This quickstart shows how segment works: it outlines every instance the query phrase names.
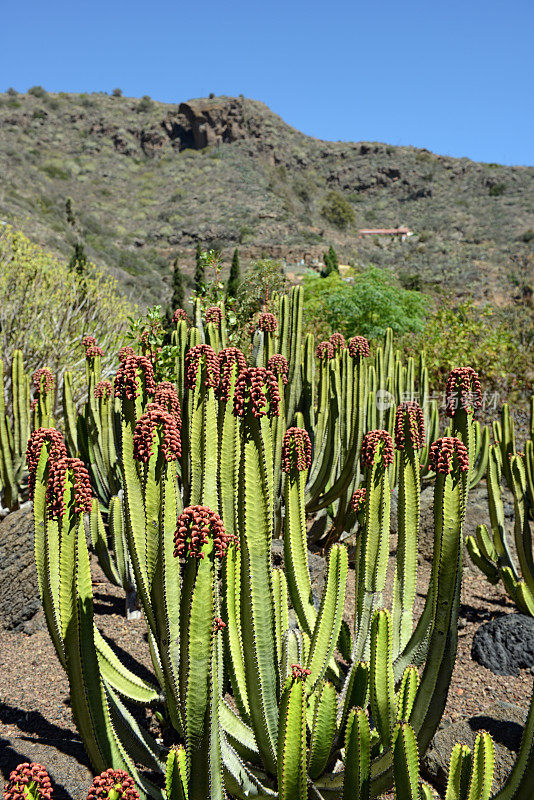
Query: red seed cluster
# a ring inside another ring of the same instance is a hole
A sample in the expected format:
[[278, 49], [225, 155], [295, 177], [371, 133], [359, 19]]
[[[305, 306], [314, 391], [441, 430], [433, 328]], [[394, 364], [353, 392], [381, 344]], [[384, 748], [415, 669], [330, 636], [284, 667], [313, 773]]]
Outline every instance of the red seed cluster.
[[220, 618], [216, 617], [214, 621], [214, 628], [216, 632], [222, 631], [223, 630], [227, 627], [225, 622]]
[[173, 383], [166, 381], [162, 381], [156, 385], [153, 402], [159, 405], [171, 414], [175, 420], [179, 430], [181, 427], [182, 421], [180, 404], [176, 388]]
[[188, 389], [194, 389], [196, 382], [197, 374], [201, 360], [205, 368], [205, 383], [206, 387], [217, 388], [219, 380], [219, 361], [217, 355], [211, 346], [204, 344], [194, 346], [188, 350], [185, 356], [185, 384]]
[[153, 367], [149, 359], [144, 356], [128, 355], [122, 360], [116, 373], [114, 382], [115, 388], [115, 397], [122, 399], [134, 400], [138, 395], [139, 384], [137, 371], [141, 371], [144, 375], [145, 390], [148, 395], [153, 395], [155, 390], [154, 373]]
[[184, 309], [180, 308], [179, 308], [174, 311], [172, 320], [174, 324], [176, 324], [181, 320], [187, 321], [187, 315]]
[[292, 673], [292, 677], [295, 679], [305, 680], [307, 676], [311, 675], [311, 670], [303, 667], [298, 664], [291, 664]]
[[67, 452], [62, 434], [57, 430], [53, 428], [39, 428], [30, 435], [26, 451], [26, 459], [29, 475], [29, 498], [33, 499], [35, 484], [35, 476], [43, 444], [47, 441], [50, 445], [49, 452], [49, 462], [67, 457]]
[[226, 532], [222, 520], [219, 515], [208, 507], [199, 505], [186, 508], [178, 518], [174, 541], [175, 545], [174, 552], [174, 557], [183, 557], [204, 558], [205, 554], [201, 549], [208, 541], [210, 537], [213, 541], [214, 547], [213, 552], [215, 557], [222, 560], [229, 545], [233, 543], [237, 544], [237, 536]]
[[345, 337], [339, 332], [335, 332], [329, 337], [329, 341], [333, 348], [335, 352], [339, 352], [344, 349], [345, 349], [346, 345]]
[[118, 356], [119, 362], [124, 362], [127, 358], [134, 357], [135, 353], [134, 349], [130, 346], [125, 346], [119, 349]]
[[4, 800], [27, 800], [28, 795], [24, 789], [34, 783], [42, 800], [49, 800], [52, 796], [52, 788], [49, 776], [45, 768], [40, 764], [36, 762], [25, 762], [20, 764], [10, 773], [9, 780], [4, 787]]
[[405, 436], [407, 428], [411, 444], [414, 449], [419, 449], [423, 447], [425, 442], [425, 435], [424, 416], [421, 408], [417, 402], [403, 402], [398, 405], [396, 412], [395, 427], [395, 445], [397, 450], [403, 450], [405, 445]]
[[430, 448], [429, 455], [429, 460], [434, 472], [448, 474], [452, 471], [454, 465], [453, 460], [455, 456], [460, 471], [467, 472], [469, 468], [468, 452], [462, 441], [455, 437], [442, 437], [433, 442]]
[[328, 341], [323, 341], [318, 344], [316, 350], [316, 356], [321, 360], [328, 360], [333, 358], [335, 354], [334, 348], [332, 344]]
[[350, 356], [354, 359], [368, 357], [370, 353], [369, 342], [365, 337], [361, 336], [354, 336], [349, 340], [348, 347]]
[[276, 332], [278, 326], [278, 322], [276, 318], [273, 314], [268, 312], [260, 313], [257, 324], [257, 329], [266, 332], [272, 333]]
[[289, 473], [293, 470], [302, 471], [309, 468], [311, 464], [311, 443], [309, 435], [305, 429], [297, 427], [290, 427], [286, 432], [283, 439], [282, 452], [282, 467], [284, 472]]
[[70, 468], [73, 474], [74, 513], [90, 513], [91, 509], [92, 491], [88, 472], [83, 462], [76, 458], [69, 458], [64, 456], [49, 460], [49, 467], [46, 499], [51, 519], [61, 519], [66, 511], [64, 495], [67, 473]]
[[366, 496], [366, 489], [367, 488], [363, 487], [356, 490], [353, 494], [351, 500], [351, 506], [354, 512], [358, 515], [363, 509], [365, 504]]
[[124, 770], [114, 770], [110, 768], [94, 778], [93, 782], [88, 792], [87, 800], [107, 800], [111, 791], [114, 789], [122, 800], [139, 800], [139, 793], [132, 778]]
[[393, 463], [394, 457], [394, 453], [393, 442], [389, 433], [384, 430], [374, 430], [366, 434], [362, 442], [361, 455], [361, 462], [362, 468], [374, 466], [375, 458], [379, 443], [383, 442], [382, 453], [382, 462], [383, 466], [387, 466]]
[[181, 454], [181, 443], [179, 430], [174, 416], [157, 403], [149, 403], [145, 412], [139, 419], [135, 427], [133, 438], [133, 454], [135, 459], [144, 463], [149, 461], [152, 452], [156, 430], [159, 426], [161, 434], [161, 449], [164, 459], [169, 462], [177, 460]]
[[87, 349], [88, 347], [95, 346], [96, 344], [96, 338], [91, 335], [87, 335], [82, 338], [82, 345]]
[[[234, 399], [234, 416], [244, 416], [248, 410], [256, 417], [267, 416], [278, 416], [280, 399], [278, 384], [276, 377], [272, 371], [264, 368], [248, 367], [239, 374], [236, 384]], [[270, 405], [267, 411], [267, 401]]]
[[206, 324], [211, 323], [215, 325], [220, 325], [222, 318], [222, 310], [217, 306], [212, 306], [207, 309], [205, 313], [205, 320]]
[[268, 360], [267, 367], [269, 369], [278, 377], [282, 376], [282, 382], [284, 386], [288, 384], [289, 365], [287, 360], [282, 354], [275, 354]]
[[36, 370], [36, 371], [33, 375], [33, 383], [36, 397], [41, 396], [41, 391], [46, 395], [53, 390], [55, 383], [55, 379], [51, 371], [47, 367]]
[[449, 375], [446, 387], [446, 415], [452, 418], [458, 408], [464, 409], [469, 413], [474, 413], [481, 407], [482, 403], [481, 387], [478, 373], [470, 367], [454, 368]]
[[95, 398], [100, 399], [104, 399], [110, 398], [113, 394], [113, 387], [110, 381], [106, 380], [102, 380], [96, 384], [94, 390], [94, 394]]
[[236, 362], [238, 366], [237, 375], [246, 368], [246, 360], [241, 350], [235, 347], [222, 348], [218, 355], [220, 376], [218, 390], [218, 398], [227, 402], [230, 394], [231, 376], [233, 366]]

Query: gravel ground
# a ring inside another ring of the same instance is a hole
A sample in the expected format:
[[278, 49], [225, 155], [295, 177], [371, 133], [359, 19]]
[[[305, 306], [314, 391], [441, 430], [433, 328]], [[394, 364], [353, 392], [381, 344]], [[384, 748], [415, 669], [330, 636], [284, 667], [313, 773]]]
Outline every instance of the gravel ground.
[[[91, 779], [88, 762], [73, 723], [69, 702], [68, 682], [57, 658], [47, 631], [38, 629], [31, 636], [21, 632], [2, 632], [0, 682], [0, 770], [2, 782], [16, 765], [24, 760], [38, 760], [50, 767], [54, 780], [56, 798], [85, 798]], [[464, 573], [460, 618], [458, 654], [444, 717], [454, 722], [484, 712], [498, 699], [523, 707], [528, 707], [532, 686], [532, 676], [525, 670], [517, 677], [498, 677], [471, 659], [471, 647], [474, 634], [481, 623], [503, 613], [510, 613], [515, 609], [498, 587], [493, 587], [476, 572], [467, 561]], [[107, 584], [97, 564], [93, 562], [95, 613], [98, 627], [127, 663], [146, 677], [152, 674], [144, 620], [126, 622], [124, 615], [124, 602], [121, 590]], [[430, 572], [430, 562], [420, 558], [416, 615], [422, 610]], [[346, 608], [346, 618], [351, 619], [354, 604], [353, 580], [349, 577]], [[393, 548], [390, 563], [390, 577], [393, 570]], [[386, 592], [385, 603], [390, 602]], [[385, 798], [393, 798], [390, 792]]]

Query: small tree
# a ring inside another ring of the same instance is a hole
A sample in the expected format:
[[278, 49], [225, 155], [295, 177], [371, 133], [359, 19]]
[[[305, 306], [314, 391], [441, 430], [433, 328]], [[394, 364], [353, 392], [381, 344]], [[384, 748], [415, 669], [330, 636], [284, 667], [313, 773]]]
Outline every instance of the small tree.
[[112, 96], [115, 97], [122, 97], [123, 93], [121, 88], [114, 88], [112, 91]]
[[66, 216], [68, 224], [75, 228], [76, 225], [76, 220], [73, 207], [73, 203], [72, 198], [68, 197], [66, 199], [65, 206]]
[[177, 257], [173, 263], [172, 289], [171, 304], [172, 309], [171, 313], [180, 308], [183, 308], [184, 304], [185, 294], [182, 271], [179, 266], [178, 259]]
[[81, 277], [85, 275], [87, 269], [88, 261], [83, 243], [79, 240], [74, 245], [74, 251], [68, 264], [69, 271], [74, 272]]
[[326, 196], [321, 211], [321, 215], [331, 224], [340, 229], [344, 229], [354, 222], [355, 218], [354, 212], [352, 207], [346, 199], [338, 191], [330, 191]]
[[330, 245], [328, 252], [324, 253], [323, 256], [325, 267], [321, 274], [323, 277], [327, 277], [329, 275], [333, 272], [339, 273], [339, 261], [337, 253], [332, 245]]
[[233, 255], [227, 287], [227, 297], [236, 297], [241, 278], [240, 273], [240, 262], [238, 250], [236, 247]]
[[204, 294], [206, 277], [205, 274], [205, 259], [203, 256], [203, 252], [200, 243], [197, 243], [196, 252], [196, 262], [194, 280], [194, 289], [197, 294], [200, 295]]

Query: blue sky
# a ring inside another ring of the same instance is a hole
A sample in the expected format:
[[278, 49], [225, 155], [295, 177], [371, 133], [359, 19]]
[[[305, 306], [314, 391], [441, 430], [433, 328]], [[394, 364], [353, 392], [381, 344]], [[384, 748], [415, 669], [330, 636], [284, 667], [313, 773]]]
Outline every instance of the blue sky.
[[332, 140], [368, 140], [425, 147], [435, 152], [506, 164], [534, 164], [534, 0], [440, 0], [393, 2], [389, 0], [309, 2], [294, 0], [203, 2], [116, 0], [84, 2], [5, 0], [2, 9], [2, 44], [0, 48], [0, 91], [13, 86], [21, 92], [38, 83], [50, 91], [91, 92], [121, 87], [126, 95], [148, 96], [172, 103], [209, 94], [245, 95], [265, 102], [286, 121], [309, 135]]

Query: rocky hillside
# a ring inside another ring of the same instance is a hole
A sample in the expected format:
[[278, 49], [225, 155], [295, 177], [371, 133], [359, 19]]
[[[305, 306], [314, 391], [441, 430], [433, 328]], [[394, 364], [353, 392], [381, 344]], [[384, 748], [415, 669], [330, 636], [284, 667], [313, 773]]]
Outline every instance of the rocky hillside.
[[[319, 257], [332, 242], [345, 262], [372, 263], [394, 269], [407, 286], [476, 294], [500, 303], [532, 292], [534, 252], [534, 167], [503, 167], [437, 155], [426, 150], [375, 143], [324, 142], [295, 131], [261, 103], [244, 98], [216, 97], [168, 105], [151, 101], [105, 95], [50, 94], [35, 88], [31, 94], [0, 94], [0, 219], [20, 226], [39, 243], [69, 255], [75, 236], [81, 234], [91, 257], [119, 275], [128, 293], [140, 303], [166, 299], [170, 259], [177, 254], [189, 270], [196, 244], [221, 249], [226, 258], [238, 244], [243, 258], [267, 255], [285, 258], [291, 263]], [[408, 226], [415, 234], [404, 241], [385, 239], [358, 239], [359, 228]], [[67, 222], [65, 198], [71, 197], [76, 223]]]

